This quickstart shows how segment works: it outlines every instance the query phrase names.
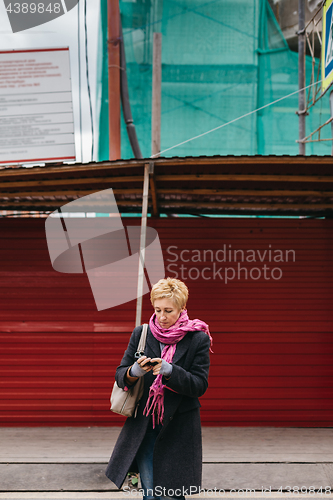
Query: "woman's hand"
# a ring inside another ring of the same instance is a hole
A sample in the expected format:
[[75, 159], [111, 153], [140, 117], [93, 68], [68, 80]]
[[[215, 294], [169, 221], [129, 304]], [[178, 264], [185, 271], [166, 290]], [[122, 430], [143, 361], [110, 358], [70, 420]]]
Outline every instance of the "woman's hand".
[[160, 374], [163, 375], [167, 378], [171, 377], [172, 368], [172, 364], [168, 363], [166, 360], [159, 358], [153, 358], [152, 357], [151, 362], [155, 362], [156, 364], [153, 368], [153, 374], [156, 375]]
[[162, 365], [162, 359], [160, 358], [153, 358], [152, 357], [151, 362], [156, 363], [158, 363], [152, 367], [153, 369], [153, 375], [158, 375], [160, 372]]
[[[147, 372], [153, 370], [153, 374], [156, 376], [159, 374], [169, 377], [171, 374], [172, 369], [172, 365], [164, 360], [160, 358], [150, 358], [142, 355], [132, 367], [130, 367], [127, 374], [130, 381], [131, 381], [131, 375], [137, 377], [141, 377]], [[140, 374], [138, 370], [140, 367]], [[135, 369], [137, 365], [138, 369], [136, 369]]]
[[127, 371], [126, 376], [128, 383], [133, 384], [141, 377], [145, 375], [145, 373], [150, 371], [152, 369], [152, 365], [149, 364], [149, 361], [152, 359], [145, 356], [141, 356], [133, 365], [129, 367]]
[[141, 356], [137, 361], [137, 362], [141, 368], [145, 370], [147, 372], [152, 371], [150, 370], [154, 367], [148, 363], [151, 361], [151, 358], [150, 358], [146, 356]]

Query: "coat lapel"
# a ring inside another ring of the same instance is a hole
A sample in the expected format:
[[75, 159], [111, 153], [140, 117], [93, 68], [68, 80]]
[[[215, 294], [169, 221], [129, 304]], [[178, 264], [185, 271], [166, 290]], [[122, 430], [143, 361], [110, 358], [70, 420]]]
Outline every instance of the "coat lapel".
[[161, 355], [161, 351], [159, 341], [155, 338], [151, 332], [150, 328], [148, 326], [148, 330], [146, 342], [151, 350], [153, 351], [154, 355], [152, 356], [147, 356], [152, 358], [154, 357], [158, 357], [159, 359]]
[[177, 363], [180, 359], [187, 351], [189, 347], [191, 338], [190, 337], [189, 335], [185, 335], [183, 339], [177, 343], [176, 349], [172, 363]]

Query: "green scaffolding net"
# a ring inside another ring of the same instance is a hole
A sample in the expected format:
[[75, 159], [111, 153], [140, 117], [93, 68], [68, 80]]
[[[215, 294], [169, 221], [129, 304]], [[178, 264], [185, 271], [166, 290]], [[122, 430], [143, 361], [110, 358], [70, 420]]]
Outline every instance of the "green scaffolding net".
[[[165, 152], [162, 156], [243, 155], [297, 155], [299, 150], [298, 140], [298, 93], [230, 124], [228, 122], [290, 94], [298, 89], [298, 55], [289, 49], [267, 0], [120, 0], [120, 7], [126, 56], [130, 101], [138, 138], [143, 156], [148, 158], [151, 154], [152, 49], [153, 32], [162, 32], [162, 88], [161, 151], [222, 125], [227, 125], [202, 137]], [[101, 0], [102, 19], [99, 81], [99, 160], [108, 159], [107, 39], [106, 12], [106, 0]], [[306, 119], [307, 135], [330, 117], [329, 96], [324, 96], [311, 110]], [[306, 155], [331, 155], [331, 141], [306, 144]], [[127, 136], [125, 124], [122, 119], [121, 132], [121, 151], [123, 159], [134, 158]], [[309, 84], [312, 68], [312, 59], [306, 58], [307, 85]], [[331, 128], [327, 125], [322, 131], [321, 138], [331, 138]]]

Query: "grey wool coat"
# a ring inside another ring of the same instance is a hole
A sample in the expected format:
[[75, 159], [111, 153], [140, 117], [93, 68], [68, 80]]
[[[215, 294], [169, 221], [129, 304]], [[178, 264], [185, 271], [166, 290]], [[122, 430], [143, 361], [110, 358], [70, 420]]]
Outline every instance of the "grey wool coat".
[[[156, 439], [154, 450], [153, 466], [154, 488], [159, 487], [168, 489], [201, 488], [202, 470], [202, 444], [199, 397], [204, 394], [208, 386], [208, 376], [210, 361], [209, 354], [210, 340], [207, 334], [201, 331], [193, 331], [186, 334], [182, 340], [178, 342], [172, 363], [173, 369], [169, 380], [163, 379], [163, 383], [175, 391], [165, 388], [164, 397], [164, 413], [163, 426]], [[150, 416], [143, 415], [143, 410], [146, 404], [150, 387], [155, 378], [151, 370], [144, 375], [144, 392], [138, 410], [137, 417], [127, 417], [114, 448], [105, 473], [120, 489], [129, 471], [138, 471], [135, 459], [138, 450], [146, 432]], [[134, 329], [128, 345], [120, 364], [117, 368], [115, 377], [118, 385], [123, 389], [126, 385], [125, 378], [128, 367], [136, 361], [134, 357], [142, 330], [142, 325]], [[148, 328], [146, 344], [144, 354], [150, 358], [160, 357], [160, 344]]]

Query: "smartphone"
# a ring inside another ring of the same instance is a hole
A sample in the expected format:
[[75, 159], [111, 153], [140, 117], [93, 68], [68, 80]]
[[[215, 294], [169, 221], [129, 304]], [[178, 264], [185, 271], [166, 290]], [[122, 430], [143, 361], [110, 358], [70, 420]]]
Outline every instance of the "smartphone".
[[158, 364], [158, 361], [153, 361], [155, 362], [150, 361], [146, 363], [145, 362], [145, 366], [154, 366]]

